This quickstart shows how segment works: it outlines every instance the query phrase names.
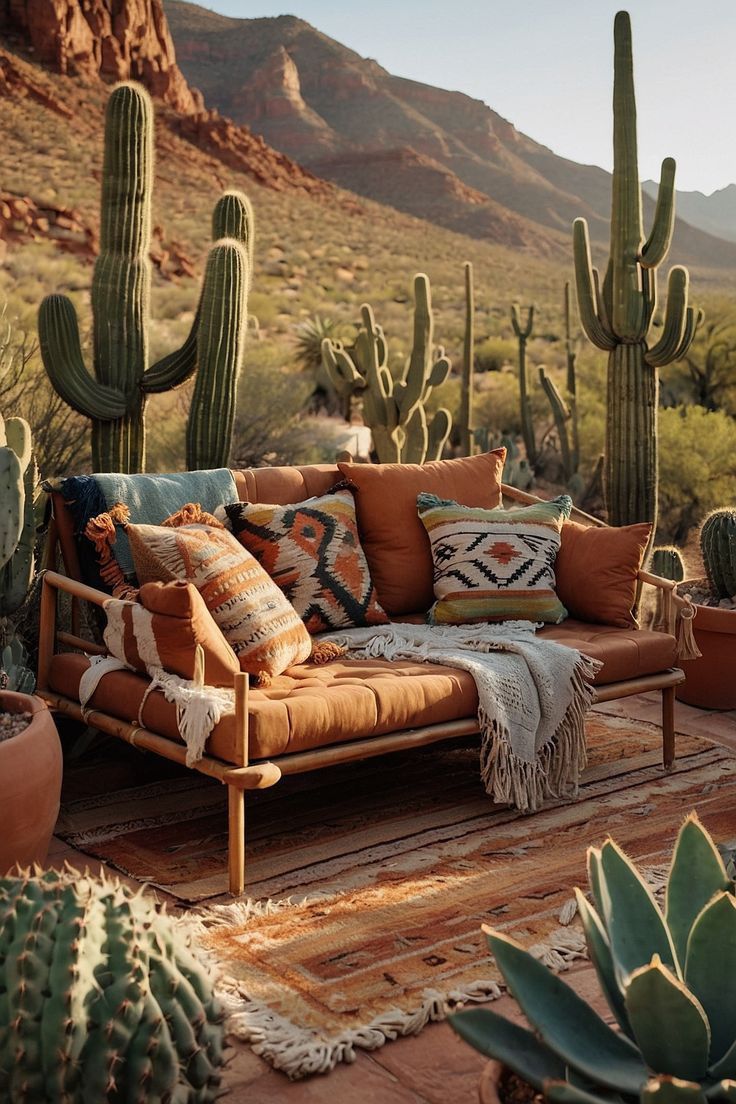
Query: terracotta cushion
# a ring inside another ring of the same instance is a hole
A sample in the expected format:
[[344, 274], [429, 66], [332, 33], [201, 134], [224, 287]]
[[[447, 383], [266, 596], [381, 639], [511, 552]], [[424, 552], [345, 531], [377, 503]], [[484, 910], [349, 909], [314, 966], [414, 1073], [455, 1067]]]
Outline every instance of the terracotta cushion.
[[[288, 670], [265, 689], [253, 689], [249, 696], [249, 754], [253, 760], [421, 726], [476, 716], [477, 695], [471, 674], [437, 665], [403, 662], [340, 660], [324, 666], [305, 664]], [[560, 625], [547, 627], [540, 633], [605, 661], [595, 682], [602, 684], [659, 672], [675, 664], [675, 640], [666, 634], [626, 630], [567, 621]], [[103, 677], [91, 701], [92, 706], [125, 720], [137, 722], [139, 706], [148, 683], [143, 676], [115, 671]], [[51, 688], [65, 696], [76, 699], [80, 678], [90, 661], [77, 653], [54, 656], [50, 677]], [[175, 705], [166, 702], [160, 691], [149, 694], [141, 717], [146, 728], [178, 741]], [[230, 762], [236, 762], [233, 716], [225, 717], [216, 727], [207, 745], [209, 753]]]
[[199, 591], [211, 615], [237, 656], [241, 669], [261, 679], [274, 677], [294, 663], [303, 662], [311, 654], [312, 642], [303, 623], [284, 595], [253, 556], [217, 521], [178, 525], [174, 517], [161, 525], [128, 525], [126, 529], [139, 582], [180, 580], [192, 583]]
[[567, 520], [562, 527], [561, 545], [555, 567], [557, 594], [571, 616], [583, 621], [625, 628], [636, 626], [631, 610], [636, 599], [637, 573], [641, 567], [650, 533], [650, 526], [646, 523], [617, 527], [589, 527]]
[[343, 475], [356, 487], [356, 506], [360, 536], [381, 605], [391, 616], [428, 610], [434, 600], [432, 555], [428, 536], [418, 516], [416, 502], [419, 493], [427, 492], [466, 506], [493, 508], [501, 505], [501, 481], [505, 452], [503, 448], [479, 456], [432, 462], [423, 465], [401, 464], [357, 464], [340, 462], [338, 466]]
[[234, 674], [240, 670], [237, 657], [213, 619], [196, 587], [183, 581], [165, 582], [148, 582], [139, 589], [138, 602], [110, 599], [104, 606], [107, 623], [102, 637], [111, 654], [143, 673], [153, 667], [159, 667], [187, 679], [194, 678], [196, 647], [201, 646], [204, 657], [204, 676], [206, 684], [214, 686], [232, 686]]
[[558, 625], [547, 625], [538, 632], [541, 637], [555, 640], [602, 661], [604, 665], [595, 680], [596, 684], [602, 685], [660, 672], [676, 665], [676, 642], [674, 637], [664, 633], [633, 629], [623, 629], [568, 619]]
[[268, 467], [232, 471], [240, 501], [286, 505], [300, 502], [307, 498], [326, 494], [341, 478], [340, 472], [336, 465], [320, 465]]

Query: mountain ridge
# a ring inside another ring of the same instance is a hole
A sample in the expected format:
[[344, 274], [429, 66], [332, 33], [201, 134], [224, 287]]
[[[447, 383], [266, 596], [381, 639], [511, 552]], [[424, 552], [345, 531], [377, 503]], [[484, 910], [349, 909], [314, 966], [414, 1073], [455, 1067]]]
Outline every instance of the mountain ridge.
[[[523, 133], [479, 99], [391, 74], [373, 59], [366, 59], [295, 16], [243, 19], [213, 13], [184, 0], [164, 0], [182, 72], [203, 91], [207, 101], [257, 131], [275, 148], [281, 149], [321, 177], [403, 211], [465, 233], [548, 253], [569, 248], [571, 222], [580, 215], [587, 218], [594, 246], [600, 251], [608, 239], [611, 175], [602, 169], [569, 161]], [[678, 220], [672, 254], [685, 263], [736, 267], [735, 245]], [[643, 207], [647, 220], [653, 215], [654, 201], [646, 194]]]

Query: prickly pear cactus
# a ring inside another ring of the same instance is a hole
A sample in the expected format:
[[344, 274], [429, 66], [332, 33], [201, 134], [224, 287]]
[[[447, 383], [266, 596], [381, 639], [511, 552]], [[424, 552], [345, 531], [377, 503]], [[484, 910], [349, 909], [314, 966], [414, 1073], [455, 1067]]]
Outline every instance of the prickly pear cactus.
[[22, 418], [3, 419], [0, 414], [0, 689], [8, 689], [26, 693], [32, 692], [36, 681], [26, 664], [26, 653], [10, 618], [24, 603], [34, 575], [35, 521], [35, 502], [38, 480], [38, 473], [33, 453], [30, 425]]
[[713, 592], [720, 598], [733, 598], [736, 594], [736, 509], [720, 509], [712, 512], [703, 523], [700, 536], [701, 550], [705, 567]]
[[205, 1104], [216, 1099], [222, 1062], [223, 1014], [207, 975], [188, 950], [172, 921], [139, 893], [134, 893], [116, 879], [99, 879], [71, 870], [0, 878], [0, 1099], [11, 1104], [125, 1102], [133, 1104]]

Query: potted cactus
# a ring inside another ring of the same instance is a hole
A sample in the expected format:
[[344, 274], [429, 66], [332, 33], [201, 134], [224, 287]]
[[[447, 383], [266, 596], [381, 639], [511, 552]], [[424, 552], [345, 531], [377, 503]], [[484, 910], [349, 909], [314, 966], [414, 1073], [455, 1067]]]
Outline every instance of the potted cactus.
[[695, 814], [689, 815], [678, 835], [670, 869], [663, 912], [636, 867], [612, 840], [587, 851], [592, 905], [579, 889], [575, 891], [590, 958], [617, 1029], [612, 1028], [564, 982], [509, 937], [484, 927], [499, 969], [534, 1032], [485, 1009], [463, 1011], [451, 1017], [451, 1025], [472, 1047], [500, 1062], [555, 1104], [694, 1104], [733, 1099], [736, 1070], [736, 1005], [733, 999], [733, 968], [736, 964], [736, 897], [717, 849]]
[[33, 456], [30, 426], [23, 418], [10, 418], [5, 421], [0, 417], [0, 875], [18, 863], [26, 864], [45, 860], [59, 808], [62, 767], [61, 747], [53, 720], [44, 702], [32, 694], [36, 683], [33, 674], [26, 665], [26, 653], [11, 618], [25, 602], [34, 571], [36, 464]]
[[736, 707], [736, 578], [736, 509], [716, 509], [704, 520], [699, 541], [707, 578], [682, 582], [679, 588], [680, 593], [689, 596], [694, 604], [693, 633], [702, 657], [685, 663], [686, 680], [677, 689], [677, 698], [685, 703], [704, 708], [729, 710]]
[[206, 972], [191, 954], [173, 921], [138, 892], [134, 892], [115, 879], [97, 878], [71, 869], [0, 879], [0, 1100], [10, 1103], [55, 1101], [77, 1104], [94, 1101], [170, 1102], [209, 1104], [218, 1094], [223, 1046], [223, 1013]]

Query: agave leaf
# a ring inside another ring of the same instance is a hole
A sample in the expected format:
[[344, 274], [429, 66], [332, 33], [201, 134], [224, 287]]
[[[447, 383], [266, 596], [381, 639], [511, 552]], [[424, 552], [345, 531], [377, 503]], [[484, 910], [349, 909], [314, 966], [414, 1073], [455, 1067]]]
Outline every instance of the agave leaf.
[[631, 975], [626, 992], [626, 1008], [634, 1035], [644, 1060], [653, 1072], [691, 1081], [701, 1080], [707, 1074], [710, 1045], [710, 1028], [703, 1008], [677, 977], [654, 956], [650, 965], [640, 968]]
[[650, 1080], [641, 1092], [641, 1104], [704, 1104], [706, 1098], [700, 1084], [693, 1082], [672, 1077], [664, 1076]]
[[629, 1094], [638, 1094], [648, 1075], [635, 1046], [624, 1036], [614, 1031], [567, 985], [515, 942], [500, 934], [486, 930], [490, 948], [509, 988], [531, 1024], [550, 1048], [572, 1067], [605, 1088]]
[[670, 935], [661, 912], [649, 888], [631, 861], [612, 840], [607, 840], [601, 850], [600, 872], [602, 880], [602, 894], [603, 916], [619, 981], [625, 987], [630, 974], [649, 963], [654, 954], [681, 977], [681, 971]]
[[709, 1070], [710, 1077], [717, 1080], [736, 1078], [736, 1040], [733, 1044], [720, 1060], [712, 1065]]
[[580, 1088], [565, 1080], [549, 1080], [544, 1083], [543, 1090], [545, 1098], [555, 1104], [609, 1104], [613, 1101], [622, 1099], [608, 1094], [591, 1092]]
[[730, 884], [722, 860], [711, 838], [693, 812], [688, 817], [680, 830], [674, 849], [666, 894], [666, 918], [680, 963], [684, 964], [690, 930], [698, 914], [715, 895], [730, 889]]
[[599, 983], [610, 1008], [623, 1031], [631, 1038], [632, 1034], [625, 1007], [624, 994], [617, 979], [609, 941], [601, 920], [598, 914], [579, 889], [575, 888], [575, 895], [586, 941], [589, 956], [595, 968]]
[[544, 1082], [548, 1078], [560, 1078], [565, 1076], [565, 1063], [527, 1029], [506, 1019], [499, 1014], [487, 1009], [472, 1009], [449, 1016], [450, 1027], [475, 1049], [486, 1056], [497, 1059], [540, 1092]]
[[597, 912], [605, 928], [605, 919], [606, 909], [604, 900], [605, 890], [605, 884], [601, 864], [601, 849], [590, 847], [587, 852], [587, 866], [592, 898]]
[[688, 987], [702, 1005], [711, 1027], [711, 1064], [717, 1063], [736, 1040], [736, 988], [733, 981], [736, 976], [736, 899], [728, 893], [722, 891], [700, 913], [692, 926], [687, 945], [685, 980]]

